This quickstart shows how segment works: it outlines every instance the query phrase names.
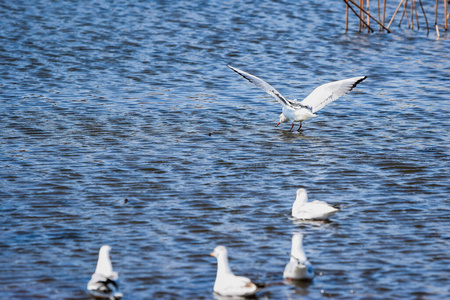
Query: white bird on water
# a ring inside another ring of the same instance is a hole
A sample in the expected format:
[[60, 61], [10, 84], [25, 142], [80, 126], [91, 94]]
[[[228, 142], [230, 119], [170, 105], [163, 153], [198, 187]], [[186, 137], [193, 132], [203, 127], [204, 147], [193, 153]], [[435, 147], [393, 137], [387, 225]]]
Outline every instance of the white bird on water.
[[99, 255], [97, 264], [96, 269], [87, 285], [87, 288], [89, 292], [93, 297], [103, 299], [109, 299], [113, 300], [122, 298], [123, 294], [119, 292], [118, 279], [118, 273], [113, 270], [111, 261], [110, 257], [110, 253], [111, 247], [108, 245], [103, 245], [99, 251]]
[[292, 124], [290, 131], [292, 131], [295, 122], [300, 122], [298, 132], [302, 126], [302, 122], [312, 117], [317, 117], [315, 113], [324, 107], [328, 104], [351, 91], [358, 84], [364, 80], [367, 76], [349, 78], [324, 84], [318, 87], [302, 101], [300, 102], [295, 99], [293, 101], [286, 98], [268, 83], [261, 79], [255, 76], [231, 66], [228, 65], [229, 68], [243, 77], [250, 82], [261, 88], [270, 95], [274, 97], [277, 101], [283, 105], [282, 112], [279, 118], [278, 126], [282, 123], [290, 121]]
[[283, 278], [290, 280], [311, 280], [314, 276], [314, 272], [313, 268], [311, 264], [307, 259], [303, 249], [302, 241], [303, 237], [301, 233], [295, 233], [292, 238], [291, 258], [288, 264], [287, 264], [283, 273]]
[[211, 254], [213, 256], [217, 258], [218, 265], [216, 278], [213, 290], [217, 295], [224, 296], [245, 297], [252, 296], [262, 288], [265, 286], [253, 283], [249, 278], [241, 276], [237, 276], [233, 274], [230, 268], [228, 261], [228, 255], [227, 250], [225, 246], [217, 246]]
[[316, 200], [308, 203], [308, 198], [306, 190], [302, 188], [298, 188], [296, 195], [296, 199], [293, 204], [292, 211], [292, 217], [299, 219], [304, 219], [325, 220], [336, 213], [339, 209], [332, 206], [323, 201]]

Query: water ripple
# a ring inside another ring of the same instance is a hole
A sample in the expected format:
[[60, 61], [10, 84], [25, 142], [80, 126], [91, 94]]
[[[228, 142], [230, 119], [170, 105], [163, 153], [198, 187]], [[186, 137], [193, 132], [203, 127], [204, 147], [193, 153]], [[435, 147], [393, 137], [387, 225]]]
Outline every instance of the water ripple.
[[[259, 293], [260, 298], [279, 299], [357, 298], [361, 299], [412, 298], [443, 299], [448, 293], [449, 231], [449, 147], [448, 54], [445, 40], [436, 41], [419, 31], [369, 35], [343, 32], [343, 4], [325, 8], [322, 3], [273, 1], [223, 3], [219, 1], [199, 2], [104, 2], [81, 3], [39, 0], [30, 5], [27, 0], [0, 4], [0, 59], [1, 89], [0, 182], [2, 237], [0, 244], [0, 280], [3, 297], [16, 299], [55, 298], [86, 299], [85, 287], [95, 265], [98, 248], [105, 243], [112, 245], [112, 261], [121, 275], [122, 289], [127, 299], [211, 299], [217, 263], [208, 255], [217, 244], [228, 245], [233, 271], [262, 282], [279, 283], [289, 255], [291, 233], [300, 230], [305, 234], [305, 252], [318, 273], [311, 284], [275, 285]], [[320, 84], [341, 78], [368, 75], [368, 79], [346, 96], [320, 111], [319, 117], [305, 123], [302, 132], [289, 133], [287, 126], [275, 127], [281, 107], [268, 96], [227, 69], [228, 62], [267, 80], [287, 97], [301, 99]], [[307, 187], [310, 197], [344, 206], [329, 222], [303, 222], [289, 219], [296, 188]]]

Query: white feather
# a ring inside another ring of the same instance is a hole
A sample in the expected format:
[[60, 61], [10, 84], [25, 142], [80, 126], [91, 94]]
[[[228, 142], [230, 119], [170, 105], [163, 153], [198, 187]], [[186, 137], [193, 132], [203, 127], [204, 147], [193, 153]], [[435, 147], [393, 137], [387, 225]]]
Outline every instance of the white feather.
[[354, 87], [366, 78], [365, 76], [361, 77], [357, 77], [336, 81], [324, 84], [318, 87], [300, 103], [311, 108], [312, 114], [318, 111], [333, 101], [346, 94], [351, 91]]

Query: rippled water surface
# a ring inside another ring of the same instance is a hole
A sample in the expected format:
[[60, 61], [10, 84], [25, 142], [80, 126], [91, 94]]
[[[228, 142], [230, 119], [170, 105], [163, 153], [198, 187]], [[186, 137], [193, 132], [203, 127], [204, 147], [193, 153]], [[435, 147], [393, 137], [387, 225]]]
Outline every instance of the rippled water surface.
[[[359, 34], [355, 23], [344, 34], [345, 6], [341, 0], [331, 5], [305, 1], [40, 1], [10, 1], [0, 4], [0, 199], [0, 289], [3, 299], [87, 299], [86, 284], [94, 270], [100, 245], [111, 244], [113, 266], [120, 274], [124, 299], [211, 299], [217, 261], [208, 255], [218, 243], [228, 246], [232, 271], [273, 285], [257, 294], [259, 299], [394, 299], [443, 299], [449, 295], [450, 253], [449, 145], [450, 141], [449, 40], [394, 26], [394, 34]], [[318, 117], [304, 123], [301, 133], [288, 133], [289, 125], [275, 127], [281, 108], [272, 98], [225, 67], [228, 63], [265, 79], [287, 97], [303, 99], [315, 86], [334, 80], [364, 75], [369, 77], [353, 91], [320, 111]], [[313, 283], [295, 286], [282, 284], [282, 271], [289, 258], [292, 232], [303, 231], [305, 251], [317, 274]], [[300, 222], [290, 219], [290, 210], [298, 187], [306, 187], [312, 200], [317, 199], [345, 207], [329, 223]]]

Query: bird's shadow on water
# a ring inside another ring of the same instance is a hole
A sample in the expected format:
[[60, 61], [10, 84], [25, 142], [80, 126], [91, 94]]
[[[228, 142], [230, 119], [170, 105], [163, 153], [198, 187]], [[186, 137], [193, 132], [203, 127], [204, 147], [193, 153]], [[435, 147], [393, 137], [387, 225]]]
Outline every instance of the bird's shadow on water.
[[316, 144], [320, 144], [323, 143], [324, 138], [320, 135], [314, 134], [314, 128], [306, 128], [299, 131], [298, 131], [280, 130], [278, 132], [278, 139], [286, 143], [292, 143], [301, 140], [308, 141], [312, 142]]
[[291, 132], [287, 129], [280, 129], [276, 128], [278, 135], [278, 139], [286, 143], [292, 143], [303, 140], [312, 143], [312, 145], [320, 146], [324, 145], [328, 142], [332, 141], [339, 136], [335, 134], [330, 134], [330, 130], [322, 130], [324, 129], [311, 126], [312, 127], [307, 127], [300, 129], [300, 131], [295, 130]]
[[311, 138], [306, 135], [305, 135], [303, 130], [297, 131], [292, 131], [292, 132], [288, 130], [280, 130], [279, 133], [279, 138], [284, 142], [290, 143], [300, 139], [309, 139]]

